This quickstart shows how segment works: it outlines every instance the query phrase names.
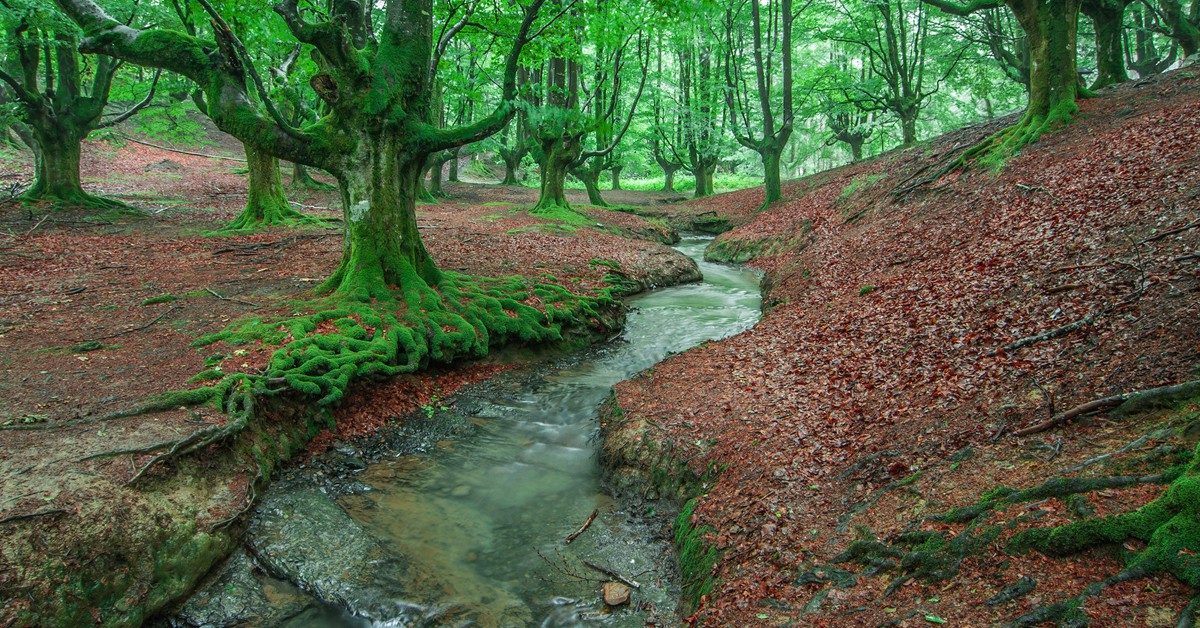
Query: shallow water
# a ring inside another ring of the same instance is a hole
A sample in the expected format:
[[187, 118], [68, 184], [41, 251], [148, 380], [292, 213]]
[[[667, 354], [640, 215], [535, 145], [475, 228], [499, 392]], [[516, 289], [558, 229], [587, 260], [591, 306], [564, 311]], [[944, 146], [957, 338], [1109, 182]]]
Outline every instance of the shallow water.
[[[701, 261], [708, 238], [687, 238], [677, 248], [698, 261], [705, 279], [700, 283], [663, 289], [628, 299], [631, 311], [621, 340], [562, 362], [539, 378], [517, 378], [472, 394], [469, 419], [481, 428], [468, 439], [442, 443], [432, 452], [391, 460], [371, 466], [358, 478], [373, 489], [342, 500], [349, 514], [396, 547], [410, 562], [408, 592], [442, 609], [434, 624], [497, 626], [645, 625], [647, 618], [661, 617], [669, 623], [678, 593], [669, 576], [671, 559], [664, 541], [632, 521], [628, 512], [603, 493], [596, 451], [597, 409], [615, 384], [653, 365], [671, 353], [746, 330], [760, 318], [758, 276], [750, 270]], [[595, 579], [607, 580], [581, 563], [586, 559], [607, 566], [644, 585], [634, 592], [632, 610], [605, 611]], [[601, 513], [591, 528], [570, 546], [562, 539], [578, 528], [595, 508]]]

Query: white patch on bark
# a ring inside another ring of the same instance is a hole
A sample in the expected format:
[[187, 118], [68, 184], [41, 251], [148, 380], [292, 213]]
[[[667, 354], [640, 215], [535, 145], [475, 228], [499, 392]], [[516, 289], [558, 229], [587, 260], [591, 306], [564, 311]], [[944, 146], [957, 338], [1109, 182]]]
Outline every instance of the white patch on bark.
[[369, 202], [364, 200], [355, 204], [350, 207], [350, 218], [351, 222], [360, 222], [365, 214], [366, 214], [370, 207]]

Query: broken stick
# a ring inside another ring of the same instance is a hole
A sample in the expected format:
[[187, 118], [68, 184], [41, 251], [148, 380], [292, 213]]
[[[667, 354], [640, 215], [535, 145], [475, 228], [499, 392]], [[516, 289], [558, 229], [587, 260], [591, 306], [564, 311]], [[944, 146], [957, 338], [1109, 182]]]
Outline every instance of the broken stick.
[[580, 528], [565, 538], [564, 544], [570, 544], [579, 536], [589, 528], [599, 514], [599, 509], [595, 509], [585, 521]]
[[635, 581], [625, 577], [611, 569], [594, 562], [587, 560], [582, 561], [586, 566], [620, 582], [634, 589], [640, 589], [640, 584]]

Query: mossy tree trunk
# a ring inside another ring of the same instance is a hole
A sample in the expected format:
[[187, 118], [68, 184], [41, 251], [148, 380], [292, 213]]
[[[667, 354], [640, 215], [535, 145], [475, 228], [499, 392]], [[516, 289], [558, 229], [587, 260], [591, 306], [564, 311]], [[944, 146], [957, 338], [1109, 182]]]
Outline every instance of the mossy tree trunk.
[[541, 181], [538, 200], [531, 212], [546, 211], [570, 206], [565, 197], [565, 179], [571, 166], [577, 159], [581, 151], [580, 137], [568, 134], [553, 138], [544, 138], [537, 156]]
[[[434, 79], [433, 0], [386, 0], [382, 6], [345, 0], [333, 0], [324, 13], [294, 0], [283, 0], [274, 6], [296, 41], [312, 46], [322, 69], [309, 83], [328, 107], [323, 119], [302, 128], [290, 126], [273, 106], [251, 64], [242, 61], [249, 55], [230, 27], [215, 14], [212, 41], [163, 29], [137, 30], [121, 25], [90, 0], [57, 0], [65, 13], [83, 27], [86, 48], [144, 65], [176, 71], [197, 83], [203, 92], [204, 110], [221, 129], [274, 156], [326, 170], [338, 179], [345, 210], [345, 239], [341, 264], [323, 287], [348, 299], [390, 299], [394, 288], [408, 295], [442, 278], [425, 249], [416, 226], [415, 204], [422, 168], [430, 154], [479, 141], [502, 129], [514, 114], [515, 80], [520, 52], [528, 42], [543, 0], [536, 0], [526, 8], [505, 60], [501, 102], [490, 114], [462, 127], [444, 128], [430, 122]], [[378, 9], [383, 17], [376, 23], [370, 14]]]
[[[1010, 9], [1025, 35], [1030, 55], [1030, 75], [1027, 110], [1021, 120], [1015, 125], [998, 133], [965, 153], [959, 160], [962, 164], [975, 159], [988, 161], [1001, 160], [1035, 140], [1042, 134], [1069, 122], [1077, 110], [1078, 80], [1076, 61], [1077, 25], [1081, 0], [1004, 0], [1003, 4]], [[961, 5], [951, 0], [922, 0], [954, 15], [965, 16], [976, 11], [995, 8], [1001, 5], [1000, 0], [977, 0], [969, 5]]]
[[695, 183], [693, 198], [707, 197], [715, 193], [714, 186], [714, 178], [718, 159], [714, 156], [701, 156], [692, 160], [692, 172]]
[[596, 168], [589, 165], [571, 169], [570, 173], [583, 183], [589, 199], [589, 203], [596, 206], [606, 207], [608, 205], [601, 196], [599, 188], [599, 173]]
[[293, 162], [292, 175], [289, 187], [295, 190], [314, 190], [321, 191], [335, 189], [335, 187], [311, 177], [308, 166]]
[[1200, 12], [1199, 5], [1193, 2], [1191, 14], [1185, 10], [1181, 0], [1158, 0], [1165, 26], [1171, 38], [1180, 46], [1184, 58], [1188, 58], [1200, 52], [1200, 16], [1195, 13]]
[[429, 172], [429, 181], [428, 192], [429, 196], [435, 199], [448, 197], [448, 195], [443, 188], [443, 173], [447, 163], [454, 163], [457, 161], [455, 155], [449, 151], [445, 151], [432, 157]]
[[449, 161], [449, 166], [447, 174], [447, 178], [449, 182], [459, 182], [459, 155], [460, 151], [458, 147], [450, 151], [452, 157]]
[[759, 150], [764, 166], [764, 184], [765, 198], [764, 205], [768, 205], [782, 199], [781, 182], [781, 158], [782, 146], [774, 145]]
[[223, 229], [230, 230], [252, 230], [267, 226], [287, 225], [314, 220], [291, 208], [283, 191], [278, 158], [265, 151], [244, 143], [244, 148], [249, 172], [247, 204], [241, 214]]
[[86, 193], [82, 188], [80, 172], [81, 143], [92, 130], [120, 123], [145, 106], [153, 96], [153, 85], [145, 100], [107, 122], [101, 122], [113, 79], [120, 65], [115, 59], [101, 56], [96, 58], [88, 80], [84, 80], [76, 33], [64, 28], [60, 33], [30, 22], [27, 17], [21, 17], [5, 26], [4, 62], [0, 64], [0, 81], [7, 87], [5, 99], [15, 102], [27, 128], [23, 138], [30, 142], [35, 155], [36, 182], [21, 198], [30, 201], [47, 201], [62, 207], [125, 208], [125, 204]]
[[621, 190], [620, 175], [624, 167], [623, 165], [618, 164], [614, 164], [611, 169], [612, 190]]
[[1123, 43], [1125, 10], [1128, 3], [1127, 0], [1082, 0], [1081, 11], [1093, 21], [1096, 39], [1096, 69], [1097, 75], [1090, 89], [1095, 90], [1111, 85], [1128, 81], [1129, 77], [1126, 68]]
[[500, 153], [505, 168], [503, 180], [501, 182], [502, 185], [520, 185], [517, 176], [517, 172], [519, 165], [527, 151], [523, 149], [522, 150], [501, 148]]

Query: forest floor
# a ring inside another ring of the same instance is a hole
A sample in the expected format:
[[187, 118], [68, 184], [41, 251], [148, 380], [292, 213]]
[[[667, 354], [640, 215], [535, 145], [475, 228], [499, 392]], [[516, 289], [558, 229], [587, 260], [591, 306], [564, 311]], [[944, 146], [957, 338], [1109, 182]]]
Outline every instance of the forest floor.
[[[953, 174], [897, 194], [1005, 122], [965, 129], [883, 157], [787, 184], [782, 203], [760, 212], [762, 190], [748, 190], [680, 204], [660, 204], [679, 195], [631, 192], [605, 197], [684, 224], [714, 214], [735, 225], [709, 251], [763, 268], [768, 311], [754, 330], [677, 355], [616, 389], [624, 420], [604, 427], [615, 441], [645, 438], [688, 462], [693, 472], [721, 471], [689, 520], [721, 554], [710, 569], [716, 585], [690, 619], [703, 625], [981, 626], [1005, 623], [1071, 596], [1122, 571], [1125, 559], [1147, 549], [1138, 539], [1063, 557], [1009, 552], [1005, 542], [1022, 529], [1129, 510], [1160, 497], [1164, 482], [1137, 482], [992, 506], [977, 520], [935, 519], [1003, 485], [1027, 489], [1055, 477], [1141, 476], [1184, 457], [1194, 445], [1200, 409], [1192, 404], [1128, 418], [1089, 417], [1020, 438], [1013, 433], [1088, 400], [1195, 379], [1200, 338], [1200, 228], [1200, 79], [1192, 70], [1107, 90], [1082, 104], [1079, 120], [1012, 159], [1002, 171]], [[246, 197], [240, 164], [128, 145], [91, 142], [84, 154], [86, 188], [136, 205], [144, 214], [72, 214], [7, 203], [0, 206], [0, 466], [0, 627], [41, 597], [63, 596], [52, 581], [34, 581], [33, 550], [68, 571], [153, 536], [155, 509], [126, 484], [137, 456], [85, 459], [90, 453], [169, 439], [222, 421], [214, 410], [191, 408], [99, 421], [154, 394], [194, 386], [187, 379], [217, 363], [227, 372], [261, 370], [269, 349], [191, 348], [191, 341], [246, 316], [281, 315], [336, 267], [341, 229], [316, 227], [217, 237], [205, 233], [235, 217]], [[626, 213], [587, 210], [605, 228], [570, 230], [527, 215], [535, 190], [464, 183], [447, 185], [451, 198], [418, 211], [427, 246], [443, 268], [485, 275], [551, 276], [584, 292], [600, 290], [610, 269], [591, 260], [614, 260], [631, 280], [649, 284], [682, 270], [653, 238], [655, 224]], [[317, 436], [314, 449], [395, 420], [465, 384], [513, 367], [504, 356], [355, 389], [335, 411], [339, 432]], [[1162, 572], [1114, 584], [1077, 604], [1093, 626], [1173, 626], [1196, 591]], [[201, 528], [215, 526], [252, 499], [248, 469], [220, 468], [189, 490]], [[310, 214], [337, 220], [334, 195], [307, 191], [291, 195]], [[25, 159], [0, 162], [0, 181], [13, 184], [31, 175]], [[109, 522], [84, 545], [68, 537], [88, 518]], [[1018, 348], [996, 349], [1083, 320], [1074, 329]], [[130, 590], [127, 611], [153, 592]], [[200, 149], [234, 154], [235, 145]]]
[[[97, 621], [138, 622], [129, 608], [163, 603], [146, 587], [165, 570], [159, 565], [134, 565], [147, 559], [144, 546], [163, 541], [165, 522], [190, 507], [197, 528], [208, 532], [253, 501], [252, 470], [219, 462], [212, 449], [192, 463], [203, 477], [182, 492], [153, 479], [146, 491], [125, 485], [149, 456], [138, 453], [89, 459], [98, 452], [144, 447], [223, 423], [227, 418], [209, 406], [180, 408], [112, 418], [158, 394], [203, 386], [190, 378], [213, 367], [227, 373], [261, 373], [275, 347], [192, 346], [193, 341], [249, 316], [287, 316], [338, 265], [342, 241], [336, 192], [289, 192], [304, 213], [330, 220], [328, 227], [276, 228], [244, 236], [209, 233], [234, 219], [246, 201], [244, 164], [166, 151], [131, 142], [119, 147], [99, 141], [85, 143], [83, 177], [88, 191], [129, 203], [140, 212], [70, 212], [8, 201], [0, 204], [0, 540], [0, 627], [51, 599], [56, 608], [99, 596], [64, 584], [86, 567], [113, 561], [115, 572], [97, 586], [122, 599], [120, 607], [88, 609]], [[524, 212], [536, 198], [536, 189], [450, 182], [447, 200], [419, 206], [418, 217], [425, 243], [442, 269], [496, 277], [516, 275], [557, 283], [581, 294], [598, 294], [616, 263], [627, 286], [677, 282], [696, 268], [690, 260], [659, 242], [670, 229], [630, 213], [585, 208], [595, 227], [566, 226]], [[408, 415], [463, 386], [512, 368], [531, 354], [504, 352], [486, 360], [435, 369], [382, 384], [358, 384], [335, 412], [337, 430], [321, 432], [310, 445], [312, 452]], [[10, 152], [0, 164], [0, 178], [7, 186], [31, 181], [30, 155]], [[236, 158], [241, 145], [228, 139], [191, 151]], [[613, 195], [615, 202], [652, 204], [665, 195], [631, 192]], [[68, 621], [60, 618], [33, 621], [43, 625]], [[572, 201], [586, 202], [580, 191]]]
[[[707, 252], [720, 259], [746, 260], [765, 271], [764, 300], [770, 309], [755, 329], [675, 356], [616, 388], [618, 408], [605, 427], [614, 462], [632, 462], [665, 449], [696, 473], [720, 470], [689, 520], [721, 554], [710, 569], [716, 585], [691, 619], [700, 625], [926, 626], [1050, 625], [1193, 626], [1200, 545], [1194, 511], [1166, 532], [1181, 542], [1164, 555], [1193, 586], [1161, 570], [1115, 582], [1126, 566], [1149, 554], [1147, 542], [1119, 532], [1117, 542], [1057, 557], [1012, 550], [1009, 541], [1021, 531], [1133, 510], [1165, 495], [1165, 480], [1108, 481], [1113, 477], [1142, 478], [1191, 458], [1200, 432], [1200, 403], [1194, 395], [1165, 409], [1122, 416], [1085, 415], [1063, 426], [1021, 436], [1016, 433], [1087, 401], [1196, 379], [1200, 345], [1200, 162], [1200, 72], [1190, 69], [1124, 85], [1082, 102], [1077, 121], [1023, 151], [998, 172], [977, 169], [911, 185], [1012, 119], [974, 127], [785, 185], [783, 202], [761, 212], [762, 190], [748, 190], [671, 206], [667, 212], [687, 216], [715, 210], [739, 227], [720, 235]], [[977, 504], [990, 491], [993, 499], [971, 516], [943, 516], [952, 509]], [[1043, 488], [1004, 499], [1001, 487]]]

